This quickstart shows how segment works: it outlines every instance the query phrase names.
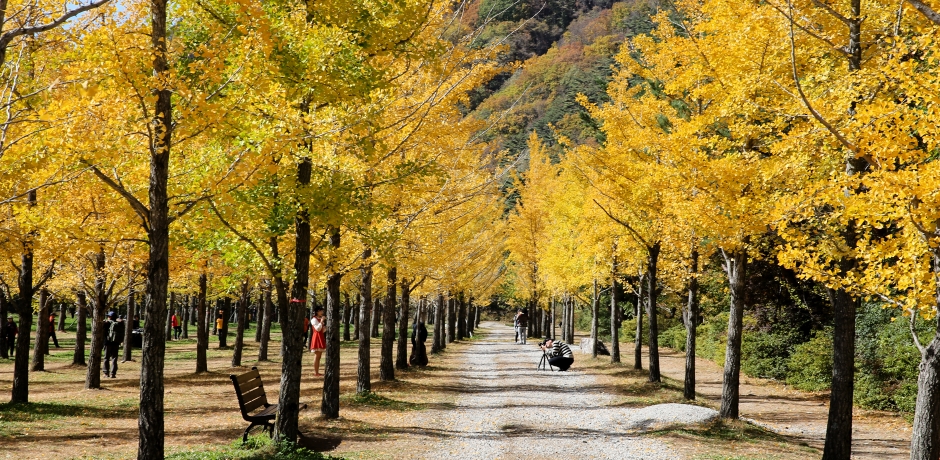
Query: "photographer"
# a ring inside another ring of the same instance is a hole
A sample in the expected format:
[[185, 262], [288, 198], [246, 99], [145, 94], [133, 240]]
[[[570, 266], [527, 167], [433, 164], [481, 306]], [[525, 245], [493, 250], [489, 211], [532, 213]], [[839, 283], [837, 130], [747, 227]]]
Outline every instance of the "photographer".
[[555, 341], [550, 338], [546, 338], [540, 345], [541, 349], [550, 356], [549, 363], [552, 366], [556, 367], [561, 371], [567, 371], [574, 361], [573, 354], [568, 344], [562, 341]]

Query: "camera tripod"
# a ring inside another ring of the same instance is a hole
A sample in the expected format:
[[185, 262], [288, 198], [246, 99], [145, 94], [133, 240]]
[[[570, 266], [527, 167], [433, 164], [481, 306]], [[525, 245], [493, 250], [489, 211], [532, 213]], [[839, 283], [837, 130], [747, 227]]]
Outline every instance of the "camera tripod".
[[540, 370], [544, 370], [548, 367], [551, 371], [555, 371], [553, 367], [549, 361], [549, 357], [547, 353], [543, 349], [543, 354], [537, 369]]

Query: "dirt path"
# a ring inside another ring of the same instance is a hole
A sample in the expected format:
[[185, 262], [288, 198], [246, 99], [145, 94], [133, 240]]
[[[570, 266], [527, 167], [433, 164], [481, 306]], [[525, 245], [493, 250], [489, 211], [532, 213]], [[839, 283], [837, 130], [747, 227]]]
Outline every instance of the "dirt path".
[[[828, 394], [815, 394], [798, 391], [778, 383], [762, 379], [753, 379], [742, 376], [740, 412], [743, 417], [778, 433], [796, 437], [819, 449], [824, 445], [828, 413]], [[853, 458], [868, 459], [909, 458], [911, 426], [896, 414], [856, 409], [854, 413], [853, 430]], [[697, 393], [716, 409], [720, 403], [723, 370], [712, 361], [696, 359]], [[684, 354], [662, 348], [660, 354], [662, 374], [681, 383], [684, 378]], [[629, 354], [624, 355], [624, 361], [632, 364], [634, 343], [626, 343], [621, 346], [621, 350], [629, 350]], [[648, 362], [648, 349], [644, 348], [643, 360], [644, 368]]]

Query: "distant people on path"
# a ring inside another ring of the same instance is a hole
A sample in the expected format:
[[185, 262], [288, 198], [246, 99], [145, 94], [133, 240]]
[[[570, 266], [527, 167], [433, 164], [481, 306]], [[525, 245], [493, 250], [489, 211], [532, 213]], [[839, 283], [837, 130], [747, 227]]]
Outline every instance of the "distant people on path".
[[118, 367], [118, 351], [124, 337], [125, 329], [124, 321], [118, 317], [115, 311], [108, 312], [108, 318], [105, 322], [105, 327], [106, 335], [105, 340], [104, 373], [106, 377], [115, 378]]
[[53, 342], [55, 348], [60, 348], [57, 339], [55, 331], [56, 327], [55, 323], [56, 317], [56, 313], [52, 312], [49, 317], [48, 333], [48, 337], [46, 343], [46, 354], [49, 354], [48, 349], [49, 349], [48, 342], [50, 338]]
[[559, 368], [560, 371], [564, 371], [568, 370], [574, 361], [572, 352], [568, 344], [562, 341], [558, 340], [557, 341], [547, 337], [544, 342], [540, 346], [544, 352], [548, 353], [549, 357], [549, 365]]
[[12, 359], [14, 357], [14, 353], [16, 341], [16, 337], [18, 333], [18, 329], [16, 324], [13, 320], [12, 316], [8, 317], [6, 322], [3, 326], [4, 334], [4, 341], [3, 345], [7, 351], [7, 356]]
[[428, 332], [424, 321], [423, 312], [414, 324], [411, 336], [412, 352], [408, 362], [413, 366], [423, 367], [428, 365], [428, 358], [425, 343], [428, 336]]
[[179, 320], [178, 316], [175, 312], [171, 318], [171, 324], [174, 330], [174, 336], [175, 340], [180, 340], [182, 332], [182, 327]]
[[527, 309], [522, 309], [518, 311], [516, 316], [515, 321], [517, 325], [517, 344], [527, 344], [526, 340], [528, 323], [529, 317], [527, 313]]
[[322, 376], [319, 370], [321, 358], [322, 354], [326, 347], [325, 338], [325, 313], [323, 307], [317, 307], [314, 315], [310, 320], [310, 327], [312, 331], [312, 337], [310, 347], [310, 351], [315, 353], [314, 368], [315, 372], [315, 376]]

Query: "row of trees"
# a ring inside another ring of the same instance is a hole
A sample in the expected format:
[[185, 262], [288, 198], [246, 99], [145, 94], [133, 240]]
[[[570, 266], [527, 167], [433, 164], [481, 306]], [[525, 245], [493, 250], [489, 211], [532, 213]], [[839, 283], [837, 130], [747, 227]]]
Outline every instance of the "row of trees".
[[[91, 376], [104, 333], [100, 326], [106, 309], [142, 290], [143, 346], [141, 352], [139, 459], [164, 457], [163, 374], [170, 295], [194, 293], [201, 322], [213, 297], [232, 296], [242, 313], [260, 279], [278, 313], [283, 336], [277, 437], [280, 442], [297, 438], [304, 312], [311, 292], [326, 292], [327, 344], [322, 415], [339, 417], [339, 348], [342, 320], [341, 291], [358, 291], [361, 314], [372, 307], [374, 269], [384, 274], [386, 328], [396, 313], [407, 319], [409, 299], [448, 291], [485, 299], [500, 273], [503, 230], [498, 186], [506, 173], [499, 156], [483, 148], [476, 134], [487, 127], [484, 121], [463, 117], [470, 91], [499, 71], [494, 46], [477, 46], [479, 30], [460, 22], [465, 4], [419, 0], [389, 3], [206, 1], [130, 1], [116, 5], [103, 0], [66, 11], [45, 2], [23, 2], [0, 9], [17, 13], [3, 18], [2, 50], [5, 115], [0, 136], [0, 206], [3, 213], [0, 248], [13, 263], [0, 270], [8, 298], [19, 315], [21, 330], [30, 331], [35, 294], [45, 287], [61, 294], [74, 292], [92, 306]], [[29, 334], [19, 336], [12, 401], [28, 402]], [[41, 298], [38, 330], [43, 332], [46, 302]]]
[[[720, 416], [737, 419], [744, 301], [749, 297], [748, 266], [755, 258], [764, 258], [822, 286], [834, 312], [832, 391], [824, 459], [850, 457], [856, 308], [862, 299], [880, 301], [910, 322], [929, 321], [940, 325], [940, 206], [936, 110], [939, 16], [921, 1], [881, 2], [797, 0], [758, 3], [708, 0], [681, 2], [653, 17], [656, 27], [650, 34], [633, 37], [621, 48], [608, 94], [611, 103], [596, 105], [582, 96], [581, 101], [604, 133], [603, 147], [574, 146], [561, 136], [554, 140], [565, 149], [563, 157], [553, 159], [537, 138], [529, 139], [529, 171], [517, 181], [520, 197], [508, 225], [513, 294], [545, 309], [548, 296], [575, 295], [597, 305], [597, 283], [613, 285], [614, 306], [620, 282], [633, 287], [642, 307], [636, 309], [638, 350], [642, 314], [648, 315], [649, 381], [658, 382], [657, 301], [666, 293], [687, 298], [683, 319], [688, 330], [686, 396], [694, 397], [695, 327], [698, 323], [698, 278], [704, 262], [717, 261], [726, 275], [730, 304]], [[922, 354], [912, 444], [912, 459], [932, 459], [940, 456], [938, 333], [924, 341], [912, 329], [912, 341]], [[612, 336], [618, 337], [618, 308], [612, 308]], [[611, 358], [620, 360], [616, 344]]]

